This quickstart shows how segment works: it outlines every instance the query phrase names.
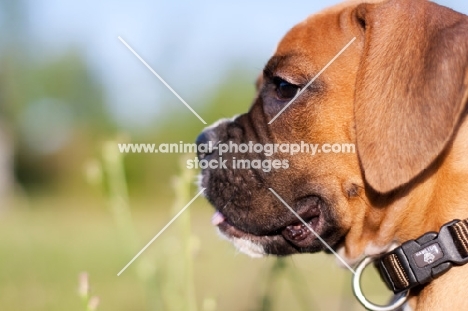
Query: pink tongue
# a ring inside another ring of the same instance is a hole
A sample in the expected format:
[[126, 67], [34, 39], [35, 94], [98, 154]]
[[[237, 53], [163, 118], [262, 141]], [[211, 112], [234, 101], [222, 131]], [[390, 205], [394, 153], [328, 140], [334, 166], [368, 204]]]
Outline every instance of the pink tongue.
[[212, 216], [211, 223], [215, 226], [217, 226], [223, 222], [224, 222], [225, 218], [223, 214], [222, 215], [219, 211], [215, 211], [217, 212]]

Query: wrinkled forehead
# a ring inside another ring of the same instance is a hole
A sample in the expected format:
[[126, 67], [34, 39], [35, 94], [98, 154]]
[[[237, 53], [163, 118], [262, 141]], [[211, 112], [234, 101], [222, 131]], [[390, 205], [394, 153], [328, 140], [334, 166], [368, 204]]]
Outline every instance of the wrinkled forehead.
[[279, 43], [275, 52], [266, 65], [265, 70], [272, 72], [285, 77], [292, 74], [296, 74], [300, 75], [309, 72], [317, 72], [335, 56], [357, 33], [354, 29], [351, 19], [354, 6], [349, 5], [345, 6], [342, 5], [310, 16], [307, 19], [293, 27], [283, 38]]
[[304, 20], [296, 25], [289, 31], [286, 34], [279, 43], [274, 55], [282, 55], [287, 51], [315, 52], [317, 53], [324, 52], [323, 48], [328, 49], [334, 45], [334, 42], [340, 42], [343, 37], [351, 37], [356, 34], [353, 30], [355, 22], [353, 13], [356, 7], [362, 3], [375, 3], [384, 2], [388, 0], [348, 0], [309, 16]]
[[306, 52], [313, 53], [323, 53], [325, 49], [345, 36], [351, 22], [351, 14], [355, 6], [340, 6], [342, 5], [311, 15], [303, 21], [293, 27], [283, 38], [279, 43], [276, 50], [275, 55], [282, 55], [287, 51], [291, 52], [302, 53]]

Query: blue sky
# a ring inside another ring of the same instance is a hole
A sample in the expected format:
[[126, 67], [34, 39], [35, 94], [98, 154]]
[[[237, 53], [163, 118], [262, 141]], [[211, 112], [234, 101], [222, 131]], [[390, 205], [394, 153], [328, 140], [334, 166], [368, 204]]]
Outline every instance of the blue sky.
[[[108, 106], [115, 118], [125, 125], [144, 124], [153, 121], [167, 104], [182, 105], [122, 44], [116, 37], [121, 36], [190, 104], [197, 105], [194, 101], [201, 102], [206, 91], [216, 86], [219, 79], [233, 62], [244, 63], [247, 70], [258, 72], [272, 53], [276, 44], [289, 28], [310, 14], [341, 1], [305, 1], [301, 0], [281, 1], [253, 1], [241, 0], [228, 2], [211, 0], [193, 1], [119, 1], [105, 0], [101, 1], [85, 0], [27, 0], [26, 5], [29, 25], [28, 30], [37, 49], [37, 57], [47, 60], [72, 47], [81, 49], [90, 65], [105, 87]], [[468, 2], [446, 0], [437, 2], [468, 14]]]

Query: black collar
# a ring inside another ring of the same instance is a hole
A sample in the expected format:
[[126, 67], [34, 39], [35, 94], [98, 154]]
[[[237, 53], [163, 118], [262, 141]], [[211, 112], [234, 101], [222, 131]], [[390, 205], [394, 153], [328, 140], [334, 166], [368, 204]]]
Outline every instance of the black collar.
[[430, 282], [447, 271], [454, 266], [462, 265], [468, 263], [468, 219], [462, 221], [458, 220], [454, 220], [442, 226], [439, 232], [429, 232], [414, 240], [407, 241], [400, 246], [378, 258], [375, 263], [379, 271], [382, 278], [389, 288], [396, 294], [425, 284]]

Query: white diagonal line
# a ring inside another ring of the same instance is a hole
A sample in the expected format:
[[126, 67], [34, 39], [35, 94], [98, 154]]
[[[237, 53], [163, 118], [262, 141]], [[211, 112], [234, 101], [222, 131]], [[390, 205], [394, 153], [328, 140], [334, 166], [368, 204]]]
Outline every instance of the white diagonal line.
[[272, 124], [292, 103], [313, 83], [336, 59], [356, 40], [356, 36], [333, 58], [316, 76], [314, 76], [312, 80], [308, 82], [306, 86], [296, 94], [294, 98], [284, 107], [282, 109], [268, 124]]
[[206, 188], [202, 188], [198, 194], [180, 211], [156, 234], [157, 235], [153, 237], [133, 258], [117, 275], [118, 276], [124, 272], [144, 251], [165, 231], [193, 202], [205, 189]]
[[332, 247], [331, 247], [312, 229], [310, 225], [306, 222], [288, 205], [272, 188], [267, 188], [291, 211], [319, 240], [323, 245], [329, 249], [354, 275], [355, 271], [347, 264], [345, 260], [334, 251]]
[[134, 51], [126, 41], [119, 36], [118, 38], [135, 56], [153, 73], [170, 91], [199, 119], [202, 123], [206, 125], [207, 124], [204, 120], [204, 119], [199, 116], [185, 101], [185, 100], [180, 97], [172, 88], [169, 84], [167, 84], [165, 80], [157, 73], [141, 58], [139, 54]]

